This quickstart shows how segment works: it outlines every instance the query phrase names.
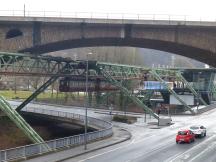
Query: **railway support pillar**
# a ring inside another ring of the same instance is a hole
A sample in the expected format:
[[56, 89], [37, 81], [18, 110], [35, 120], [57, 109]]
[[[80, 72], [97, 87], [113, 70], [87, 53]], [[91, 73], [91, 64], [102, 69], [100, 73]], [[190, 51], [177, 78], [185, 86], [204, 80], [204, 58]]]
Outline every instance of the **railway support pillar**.
[[24, 107], [30, 102], [34, 99], [48, 87], [59, 78], [59, 76], [55, 76], [53, 77], [52, 77], [38, 89], [31, 95], [22, 103], [15, 109], [18, 111], [22, 111], [20, 110]]

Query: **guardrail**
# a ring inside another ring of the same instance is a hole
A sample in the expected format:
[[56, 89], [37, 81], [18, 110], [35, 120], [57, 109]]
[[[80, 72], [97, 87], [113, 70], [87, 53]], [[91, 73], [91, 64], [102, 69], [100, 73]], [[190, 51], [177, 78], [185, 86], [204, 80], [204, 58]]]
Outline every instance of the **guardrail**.
[[[9, 161], [14, 160], [24, 159], [32, 156], [39, 155], [46, 153], [50, 151], [44, 148], [44, 144], [47, 144], [50, 148], [52, 152], [53, 151], [67, 147], [71, 147], [80, 145], [84, 144], [85, 140], [85, 134], [79, 134], [81, 135], [77, 135], [58, 139], [47, 141], [44, 143], [40, 143], [23, 146], [9, 149], [3, 150], [0, 151], [0, 162], [5, 162]], [[95, 140], [106, 137], [111, 136], [113, 133], [112, 128], [112, 124], [109, 122], [94, 118], [90, 117], [88, 117], [87, 121], [89, 125], [94, 125], [102, 129], [97, 131], [91, 132], [86, 134], [87, 140], [87, 142], [95, 141]], [[24, 108], [24, 110], [23, 111], [49, 115], [58, 117], [62, 117], [79, 120], [84, 122], [85, 121], [85, 117], [86, 116], [77, 114], [71, 113], [52, 110], [40, 109], [28, 107], [29, 108]]]
[[212, 16], [201, 16], [183, 15], [179, 15], [169, 14], [171, 15], [165, 14], [149, 14], [129, 13], [112, 13], [92, 12], [76, 12], [48, 11], [38, 11], [18, 10], [0, 10], [0, 16], [12, 16], [31, 17], [46, 17], [65, 18], [83, 18], [94, 19], [92, 18], [101, 19], [120, 19], [124, 20], [128, 19], [135, 20], [165, 20], [172, 21], [170, 20], [177, 21], [211, 21], [215, 22], [216, 18]]

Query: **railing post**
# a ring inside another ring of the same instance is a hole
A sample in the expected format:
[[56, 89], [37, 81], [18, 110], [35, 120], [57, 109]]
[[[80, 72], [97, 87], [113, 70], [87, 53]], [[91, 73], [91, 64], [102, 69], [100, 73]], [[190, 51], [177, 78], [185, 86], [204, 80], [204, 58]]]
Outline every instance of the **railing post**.
[[42, 154], [42, 144], [39, 144], [39, 154]]
[[[102, 129], [99, 134], [98, 130], [97, 132], [87, 133], [87, 143], [93, 139], [102, 138], [100, 137], [105, 137], [107, 130], [109, 135], [110, 134], [112, 133], [112, 129], [111, 125], [107, 125], [107, 127], [104, 127], [106, 122], [99, 119], [88, 117], [88, 118], [87, 122], [93, 124], [93, 125], [95, 124], [102, 128]], [[84, 138], [83, 133], [82, 135], [71, 137], [66, 137], [66, 143], [67, 147], [71, 147], [69, 146], [73, 145], [76, 143], [76, 145], [80, 145], [84, 143]], [[28, 155], [27, 154], [28, 149], [31, 149], [31, 147], [30, 147], [22, 146], [24, 147], [17, 148], [17, 152], [21, 152], [22, 151], [22, 157], [19, 156], [21, 155], [18, 155], [15, 157], [17, 160], [21, 158], [24, 158], [26, 159]], [[42, 154], [47, 151], [49, 151], [52, 149], [44, 150], [44, 145], [48, 143], [45, 142], [43, 143], [32, 145], [34, 146], [38, 145], [39, 153], [36, 154]], [[0, 158], [0, 162], [5, 162], [8, 160], [7, 157], [7, 151], [1, 151]], [[53, 150], [56, 150], [57, 148], [57, 140], [54, 140], [53, 143]], [[58, 114], [56, 113], [60, 111], [51, 110], [53, 111], [46, 111], [47, 114], [49, 114], [50, 112], [54, 112], [50, 114]], [[78, 115], [76, 119], [80, 119], [81, 120], [83, 119], [83, 115], [76, 114]], [[43, 113], [45, 109], [43, 109], [36, 112], [40, 113]], [[33, 108], [32, 108], [35, 113], [36, 111], [38, 109]], [[70, 145], [70, 140], [72, 141]], [[73, 115], [75, 115], [74, 113]], [[21, 148], [22, 150], [20, 150]], [[10, 151], [9, 149], [8, 151]], [[29, 156], [31, 156], [30, 154]]]
[[124, 13], [120, 14], [122, 15], [122, 20], [124, 20]]
[[70, 142], [68, 141], [70, 141], [68, 136], [67, 139], [67, 145], [68, 149], [70, 146]]
[[26, 147], [24, 145], [24, 158], [26, 159], [27, 158], [26, 153]]
[[56, 146], [57, 148], [56, 140], [54, 140], [54, 148], [52, 149], [57, 150]]
[[7, 151], [5, 151], [5, 159], [3, 160], [7, 161]]

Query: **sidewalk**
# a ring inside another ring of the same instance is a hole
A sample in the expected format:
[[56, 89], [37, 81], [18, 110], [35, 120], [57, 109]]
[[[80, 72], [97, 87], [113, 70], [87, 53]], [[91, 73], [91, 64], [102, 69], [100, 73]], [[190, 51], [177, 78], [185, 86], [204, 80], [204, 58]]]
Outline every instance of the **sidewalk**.
[[26, 160], [24, 161], [27, 162], [39, 162], [37, 161], [46, 162], [60, 162], [64, 160], [72, 158], [83, 154], [104, 148], [110, 146], [123, 142], [130, 139], [131, 137], [131, 136], [130, 132], [127, 131], [120, 128], [114, 127], [113, 128], [113, 136], [106, 139], [94, 142], [87, 145], [87, 150], [84, 150], [84, 146], [78, 146], [70, 149], [62, 150], [58, 152], [55, 152], [42, 156]]

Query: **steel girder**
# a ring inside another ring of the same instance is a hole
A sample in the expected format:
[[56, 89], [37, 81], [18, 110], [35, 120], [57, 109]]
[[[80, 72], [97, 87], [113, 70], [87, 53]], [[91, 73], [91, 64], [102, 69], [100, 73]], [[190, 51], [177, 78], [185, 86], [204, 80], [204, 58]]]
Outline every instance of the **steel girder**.
[[54, 76], [52, 77], [38, 89], [33, 93], [23, 102], [15, 109], [19, 112], [20, 110], [21, 112], [22, 107], [23, 108], [34, 99], [47, 88], [59, 78], [59, 76]]
[[72, 64], [77, 67], [78, 63], [70, 59], [65, 59], [60, 57], [42, 56], [36, 56], [27, 54], [11, 53], [0, 52], [0, 75], [6, 75], [33, 76], [54, 76], [58, 75], [59, 76], [64, 76], [60, 73], [58, 73], [66, 64], [70, 63], [72, 67]]
[[147, 112], [153, 116], [157, 119], [159, 119], [159, 116], [155, 113], [147, 106], [139, 99], [134, 95], [126, 88], [117, 80], [108, 72], [101, 67], [100, 68], [100, 74], [103, 75], [106, 80], [112, 84], [117, 87], [127, 96], [135, 103], [139, 106], [141, 107]]
[[[31, 95], [21, 104], [15, 109], [18, 111], [19, 111], [30, 102], [35, 98], [47, 88], [60, 77], [57, 75], [55, 76], [53, 76], [45, 83]], [[69, 63], [67, 64], [61, 69], [60, 70], [57, 74], [61, 73], [62, 74], [69, 74], [67, 73], [71, 72], [72, 67], [71, 67]], [[67, 70], [70, 69], [69, 71]]]
[[212, 73], [210, 79], [210, 83], [208, 89], [208, 90], [211, 94], [211, 97], [214, 98], [216, 94], [216, 88], [214, 83], [215, 77], [215, 73]]
[[[51, 80], [49, 80], [47, 84], [43, 85], [34, 95], [33, 93], [33, 98], [37, 96], [40, 93], [54, 81], [55, 76], [59, 76], [57, 78], [61, 76], [66, 76], [73, 77], [83, 75], [85, 75], [86, 61], [74, 61], [70, 59], [61, 58], [61, 57], [42, 56], [38, 56], [27, 54], [12, 53], [0, 52], [0, 75], [16, 75], [39, 76], [52, 76]], [[100, 62], [92, 61], [91, 60], [89, 68], [89, 77], [104, 77], [98, 74], [98, 69], [102, 69], [116, 80], [138, 79], [142, 79], [146, 73], [151, 73], [151, 69], [138, 66], [123, 65]], [[171, 77], [180, 78], [181, 81], [185, 82], [185, 80], [178, 76], [176, 76], [176, 70], [160, 69], [162, 70], [157, 70], [157, 74], [159, 72], [161, 78], [166, 77]], [[66, 64], [69, 65], [67, 69], [67, 73], [58, 73]], [[188, 87], [195, 96], [198, 94], [192, 90], [194, 88]]]
[[99, 69], [103, 69], [103, 71], [104, 71], [116, 79], [141, 79], [143, 76], [143, 70], [149, 71], [147, 70], [149, 69], [137, 66], [124, 65], [108, 63], [100, 62], [97, 63], [97, 68]]
[[197, 99], [199, 99], [206, 107], [207, 105], [207, 104], [203, 99], [201, 96], [201, 95], [198, 94], [195, 90], [186, 80], [181, 74], [180, 72], [176, 72], [177, 79], [178, 79], [184, 83], [188, 89], [192, 92], [195, 97], [197, 97]]
[[[34, 130], [19, 114], [16, 110], [12, 108], [8, 102], [1, 96], [0, 97], [0, 109], [17, 125], [29, 138], [29, 139], [35, 143], [45, 143], [44, 141]], [[44, 148], [48, 150], [50, 149], [48, 145], [44, 144]]]
[[[195, 113], [191, 108], [191, 107], [186, 104], [176, 93], [175, 91], [171, 89], [161, 77], [160, 74], [161, 71], [157, 72], [156, 70], [151, 70], [150, 72], [153, 76], [154, 77], [164, 85], [171, 94], [173, 94], [173, 95], [181, 104], [185, 106], [185, 108], [191, 112], [192, 114], [196, 114]], [[172, 72], [175, 74], [175, 71]]]

